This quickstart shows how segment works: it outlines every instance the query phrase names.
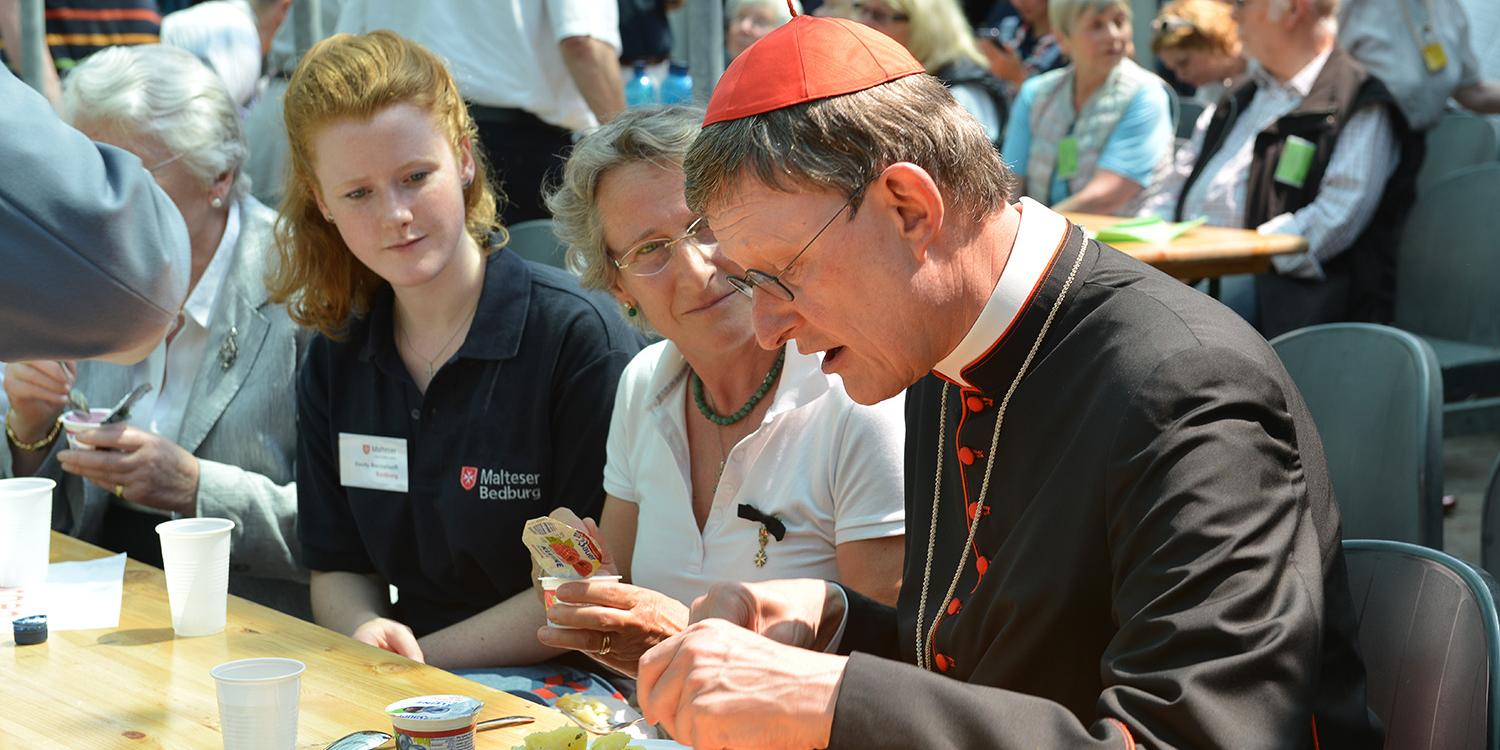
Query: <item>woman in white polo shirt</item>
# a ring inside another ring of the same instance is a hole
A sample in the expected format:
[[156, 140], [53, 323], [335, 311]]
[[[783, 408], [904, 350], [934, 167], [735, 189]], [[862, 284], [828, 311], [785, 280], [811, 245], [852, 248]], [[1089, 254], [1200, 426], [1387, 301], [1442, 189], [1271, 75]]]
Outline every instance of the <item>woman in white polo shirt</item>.
[[[607, 290], [617, 298], [627, 319], [667, 339], [645, 349], [629, 364], [620, 381], [608, 439], [601, 535], [625, 584], [590, 583], [564, 587], [558, 599], [578, 606], [553, 608], [551, 620], [577, 629], [541, 628], [538, 636], [548, 644], [583, 651], [631, 676], [643, 651], [686, 626], [689, 604], [716, 582], [800, 578], [830, 578], [877, 600], [893, 603], [899, 590], [903, 543], [903, 401], [900, 397], [871, 407], [853, 403], [839, 378], [822, 373], [820, 356], [799, 354], [794, 345], [768, 352], [756, 343], [749, 302], [725, 278], [741, 271], [719, 252], [711, 231], [686, 207], [681, 159], [698, 131], [703, 112], [683, 106], [631, 110], [580, 141], [568, 160], [561, 186], [547, 198], [560, 235], [569, 245], [569, 263], [586, 286]], [[810, 241], [819, 227], [787, 228], [803, 232]]]

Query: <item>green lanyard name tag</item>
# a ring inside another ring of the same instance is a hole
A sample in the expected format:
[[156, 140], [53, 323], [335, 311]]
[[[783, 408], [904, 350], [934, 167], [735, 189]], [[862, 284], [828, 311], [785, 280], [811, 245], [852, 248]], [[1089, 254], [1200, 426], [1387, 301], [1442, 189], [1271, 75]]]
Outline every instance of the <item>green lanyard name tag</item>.
[[1076, 138], [1071, 135], [1062, 139], [1058, 144], [1056, 158], [1056, 172], [1058, 177], [1065, 180], [1073, 178], [1078, 173], [1078, 143]]
[[1303, 187], [1315, 153], [1315, 145], [1309, 141], [1296, 135], [1290, 135], [1285, 139], [1282, 151], [1274, 173], [1274, 181], [1297, 188]]

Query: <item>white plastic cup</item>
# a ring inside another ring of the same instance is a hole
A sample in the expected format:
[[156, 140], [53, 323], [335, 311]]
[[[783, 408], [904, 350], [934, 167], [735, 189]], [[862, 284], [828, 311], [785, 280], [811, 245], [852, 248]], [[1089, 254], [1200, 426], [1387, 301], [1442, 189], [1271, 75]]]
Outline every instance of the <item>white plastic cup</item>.
[[173, 628], [177, 636], [186, 637], [209, 635], [222, 631], [226, 625], [228, 571], [233, 521], [220, 518], [184, 518], [161, 523], [155, 527], [160, 539]]
[[40, 584], [46, 580], [50, 551], [50, 530], [52, 499], [56, 483], [52, 478], [20, 478], [0, 479], [0, 587], [16, 587]]
[[65, 432], [69, 447], [79, 450], [95, 450], [94, 446], [77, 441], [76, 436], [81, 433], [90, 432], [101, 427], [102, 420], [110, 413], [111, 409], [96, 408], [89, 410], [89, 419], [80, 419], [77, 411], [66, 411], [59, 419]]
[[[560, 584], [577, 581], [607, 581], [618, 582], [622, 577], [618, 575], [597, 575], [578, 579], [547, 576], [538, 577], [543, 589], [543, 597], [544, 609], [549, 611], [556, 602], [556, 590]], [[554, 622], [548, 616], [547, 624], [552, 627], [562, 629], [576, 629], [570, 626], [560, 625]]]
[[285, 658], [249, 658], [224, 663], [212, 668], [211, 673], [216, 682], [222, 740], [224, 750], [292, 750], [296, 747], [300, 694], [300, 676], [306, 668], [302, 662]]

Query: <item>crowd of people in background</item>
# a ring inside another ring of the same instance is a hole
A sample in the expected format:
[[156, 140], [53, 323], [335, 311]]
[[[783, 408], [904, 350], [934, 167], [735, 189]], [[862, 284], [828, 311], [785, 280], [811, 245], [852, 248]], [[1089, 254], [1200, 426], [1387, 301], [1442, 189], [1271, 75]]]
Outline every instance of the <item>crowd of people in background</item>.
[[[168, 196], [186, 234], [186, 262], [162, 261], [187, 299], [179, 311], [151, 308], [166, 332], [115, 363], [40, 356], [18, 345], [2, 371], [6, 433], [0, 475], [58, 478], [54, 528], [159, 565], [154, 525], [167, 518], [210, 514], [235, 520], [231, 591], [385, 648], [508, 690], [566, 683], [614, 691], [597, 666], [634, 678], [647, 650], [689, 629], [688, 607], [717, 583], [826, 578], [885, 606], [898, 601], [907, 533], [903, 394], [853, 395], [817, 354], [760, 334], [747, 292], [793, 302], [785, 273], [747, 272], [725, 253], [701, 206], [691, 205], [690, 150], [704, 123], [703, 104], [627, 109], [622, 65], [665, 66], [681, 1], [321, 0], [325, 37], [299, 58], [286, 17], [294, 0], [49, 0], [41, 96], [87, 139], [133, 155]], [[1224, 280], [1222, 300], [1265, 337], [1321, 322], [1391, 319], [1395, 246], [1423, 157], [1423, 136], [1450, 106], [1500, 114], [1500, 81], [1484, 79], [1458, 0], [1170, 0], [1147, 20], [1130, 0], [728, 0], [724, 6], [724, 60], [735, 61], [802, 12], [856, 21], [898, 43], [972, 119], [953, 126], [964, 144], [977, 126], [1017, 181], [1013, 205], [1034, 218], [1046, 209], [1206, 223], [1303, 237], [1307, 252], [1275, 257], [1272, 272]], [[519, 535], [524, 521], [560, 508], [590, 521], [622, 583], [573, 585], [558, 594], [578, 606], [548, 627]], [[73, 390], [108, 405], [140, 382], [154, 385], [128, 425], [100, 429], [81, 446], [60, 442], [55, 425]], [[506, 226], [548, 218], [568, 250], [568, 271], [531, 263], [508, 251]], [[404, 455], [401, 479], [348, 474], [349, 453], [391, 449]], [[8, 66], [19, 68], [19, 0], [0, 0], [0, 37]], [[860, 208], [864, 184], [849, 186], [828, 226]], [[893, 196], [908, 184], [885, 174], [865, 176]], [[1147, 37], [1154, 62], [1139, 63], [1135, 39]], [[783, 529], [768, 546], [769, 516]]]

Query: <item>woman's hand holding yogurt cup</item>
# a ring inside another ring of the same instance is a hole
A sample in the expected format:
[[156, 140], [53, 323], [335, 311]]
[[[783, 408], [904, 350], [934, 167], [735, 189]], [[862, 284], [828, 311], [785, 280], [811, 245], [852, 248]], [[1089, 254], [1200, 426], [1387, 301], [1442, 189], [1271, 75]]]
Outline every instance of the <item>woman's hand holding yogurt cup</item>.
[[76, 364], [72, 362], [34, 361], [30, 362], [12, 362], [5, 366], [3, 387], [10, 404], [9, 425], [18, 438], [26, 442], [34, 442], [45, 437], [66, 408], [69, 392], [76, 379]]

